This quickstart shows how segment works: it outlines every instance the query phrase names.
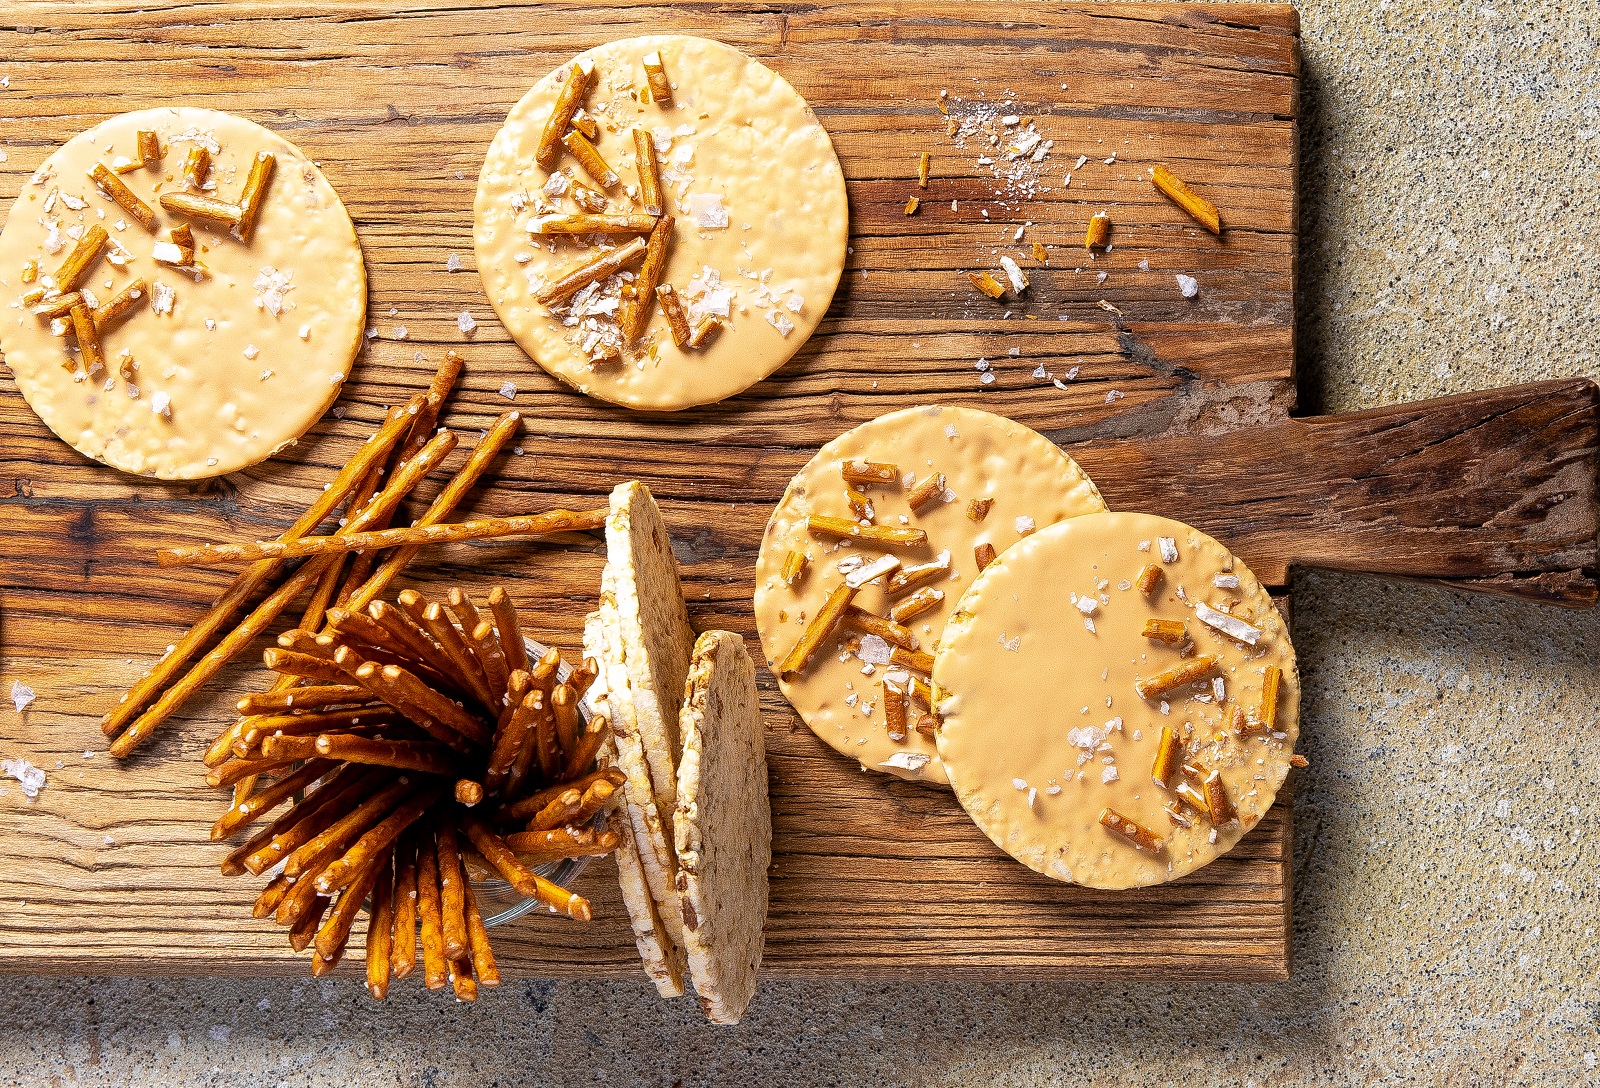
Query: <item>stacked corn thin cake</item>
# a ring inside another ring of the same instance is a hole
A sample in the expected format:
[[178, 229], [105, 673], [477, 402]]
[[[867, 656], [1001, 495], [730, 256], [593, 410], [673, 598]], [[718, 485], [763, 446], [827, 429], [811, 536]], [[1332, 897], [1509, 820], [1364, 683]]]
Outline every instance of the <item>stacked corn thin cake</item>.
[[599, 667], [591, 699], [606, 706], [613, 734], [601, 757], [625, 772], [624, 805], [612, 819], [622, 841], [618, 854], [619, 879], [645, 970], [663, 996], [681, 996], [686, 969], [710, 1020], [736, 1024], [753, 993], [762, 950], [771, 834], [763, 738], [752, 662], [739, 635], [712, 630], [696, 639], [689, 624], [677, 566], [659, 510], [646, 486], [632, 481], [614, 489], [607, 525], [608, 554], [599, 608], [586, 619], [585, 652]]

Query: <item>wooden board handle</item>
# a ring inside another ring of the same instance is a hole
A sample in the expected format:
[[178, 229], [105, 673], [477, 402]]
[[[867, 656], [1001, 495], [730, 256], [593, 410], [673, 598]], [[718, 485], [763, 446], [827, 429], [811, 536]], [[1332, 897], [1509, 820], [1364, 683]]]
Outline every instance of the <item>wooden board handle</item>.
[[1081, 459], [1113, 507], [1141, 508], [1188, 521], [1226, 541], [1269, 584], [1286, 580], [1289, 567], [1298, 565], [1432, 580], [1467, 589], [1529, 598], [1568, 607], [1590, 607], [1597, 601], [1597, 447], [1600, 443], [1600, 390], [1588, 379], [1564, 379], [1470, 393], [1338, 416], [1301, 418], [1213, 435], [1188, 435], [1085, 450]]

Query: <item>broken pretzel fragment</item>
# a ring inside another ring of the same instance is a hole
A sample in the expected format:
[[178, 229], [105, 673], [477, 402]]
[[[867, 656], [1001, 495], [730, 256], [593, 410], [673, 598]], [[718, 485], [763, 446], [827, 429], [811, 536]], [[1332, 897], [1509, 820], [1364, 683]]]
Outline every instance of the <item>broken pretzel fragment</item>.
[[882, 696], [887, 731], [890, 738], [898, 741], [904, 739], [907, 731], [907, 711], [905, 694], [893, 686], [887, 680], [882, 683]]
[[917, 175], [918, 179], [918, 187], [924, 189], [928, 188], [928, 184], [931, 159], [931, 153], [924, 151], [919, 154]]
[[1177, 774], [1181, 760], [1181, 748], [1176, 734], [1170, 726], [1163, 725], [1160, 739], [1152, 770], [1152, 779], [1159, 786], [1170, 789]]
[[658, 285], [655, 292], [667, 321], [675, 345], [681, 350], [688, 348], [692, 331], [689, 326], [686, 313], [681, 301], [672, 285], [664, 283]]
[[1146, 623], [1142, 633], [1144, 637], [1170, 645], [1182, 647], [1188, 640], [1186, 625], [1180, 621], [1157, 619], [1149, 619]]
[[577, 182], [572, 182], [569, 188], [569, 196], [586, 213], [597, 214], [604, 212], [609, 205], [609, 200], [603, 193]]
[[1148, 678], [1135, 679], [1134, 686], [1137, 693], [1141, 698], [1155, 698], [1208, 676], [1217, 667], [1221, 660], [1219, 655], [1205, 655], [1183, 663], [1171, 669]]
[[920, 512], [921, 508], [944, 494], [946, 487], [946, 477], [944, 473], [933, 472], [914, 487], [907, 495], [908, 504], [913, 513]]
[[259, 218], [268, 186], [275, 172], [276, 156], [266, 151], [258, 151], [252, 161], [238, 204], [240, 212], [235, 234], [244, 242], [250, 241]]
[[1304, 755], [1297, 753], [1292, 753], [1289, 758], [1289, 762], [1291, 766], [1299, 768], [1304, 768], [1309, 766], [1309, 759]]
[[81, 300], [71, 309], [71, 319], [74, 333], [78, 342], [82, 368], [85, 373], [91, 375], [104, 368], [104, 357], [92, 314], [86, 303]]
[[1203, 789], [1209, 814], [1213, 824], [1220, 826], [1234, 822], [1237, 818], [1237, 813], [1227, 793], [1219, 771], [1211, 770], [1204, 780]]
[[920, 198], [915, 195], [911, 195], [907, 200], [904, 209], [904, 215], [909, 216], [917, 215], [920, 205]]
[[159, 202], [164, 209], [212, 224], [223, 229], [230, 230], [238, 226], [243, 212], [239, 206], [207, 195], [177, 192], [160, 194]]
[[662, 193], [658, 163], [652, 133], [641, 127], [635, 127], [632, 131], [636, 152], [636, 169], [640, 190], [640, 199], [648, 214], [659, 215], [666, 209]]
[[1108, 243], [1111, 226], [1111, 222], [1108, 215], [1103, 211], [1092, 216], [1087, 227], [1085, 238], [1085, 248], [1092, 251], [1097, 248], [1104, 249]]
[[933, 655], [925, 651], [907, 649], [902, 647], [895, 647], [891, 654], [891, 664], [898, 665], [925, 674], [931, 674], [934, 663]]
[[930, 587], [925, 587], [894, 605], [890, 610], [889, 617], [895, 623], [902, 624], [937, 607], [945, 597], [943, 591]]
[[153, 229], [155, 220], [154, 210], [131, 190], [122, 180], [102, 163], [96, 162], [89, 175], [99, 189], [147, 230]]
[[787, 555], [782, 569], [781, 578], [785, 584], [792, 587], [803, 577], [809, 566], [809, 557], [805, 552], [791, 551]]
[[183, 173], [186, 183], [197, 189], [203, 188], [211, 170], [211, 158], [209, 150], [204, 146], [194, 145], [188, 153], [183, 166]]
[[673, 98], [672, 88], [664, 67], [659, 51], [653, 49], [641, 58], [651, 96], [655, 104], [663, 106], [672, 104]]
[[1165, 166], [1158, 166], [1153, 169], [1152, 180], [1154, 186], [1215, 235], [1220, 235], [1223, 227], [1217, 207], [1190, 189], [1188, 185], [1174, 175]]
[[1123, 816], [1107, 806], [1102, 810], [1098, 822], [1136, 847], [1152, 853], [1159, 853], [1163, 846], [1162, 840], [1152, 831]]
[[864, 526], [848, 519], [813, 514], [808, 517], [807, 526], [809, 531], [817, 535], [848, 539], [889, 547], [918, 547], [927, 543], [927, 535], [924, 530], [898, 527], [871, 525]]
[[593, 62], [587, 58], [579, 58], [567, 70], [562, 87], [535, 151], [535, 159], [538, 165], [548, 170], [554, 166], [560, 155], [561, 143], [594, 78], [595, 70]]
[[1004, 295], [1005, 289], [988, 271], [968, 273], [968, 278], [973, 286], [992, 299], [999, 299]]
[[975, 546], [974, 551], [975, 561], [980, 572], [992, 564], [998, 555], [992, 543], [984, 542]]
[[658, 224], [658, 216], [634, 212], [610, 215], [580, 212], [576, 213], [560, 213], [530, 218], [526, 225], [528, 233], [538, 235], [637, 234], [650, 234]]
[[858, 520], [871, 521], [874, 517], [874, 507], [870, 498], [865, 493], [847, 483], [845, 487], [847, 501], [852, 513]]
[[780, 664], [778, 671], [780, 677], [789, 677], [805, 669], [825, 641], [835, 633], [858, 590], [841, 581], [832, 591], [799, 640]]
[[1156, 590], [1164, 579], [1164, 573], [1159, 566], [1153, 564], [1143, 567], [1135, 581], [1136, 588], [1144, 595], [1148, 597]]
[[942, 552], [938, 557], [926, 563], [903, 567], [889, 578], [884, 589], [891, 595], [895, 595], [936, 578], [949, 576], [950, 570], [950, 558], [948, 552]]
[[863, 633], [875, 635], [891, 645], [910, 651], [917, 650], [917, 641], [909, 629], [895, 622], [876, 615], [852, 604], [845, 612], [843, 623]]
[[534, 297], [546, 306], [565, 301], [590, 284], [610, 276], [643, 254], [647, 247], [644, 239], [634, 238], [624, 245], [611, 250], [569, 272], [555, 283], [545, 286]]
[[64, 293], [72, 291], [96, 264], [109, 239], [107, 231], [98, 224], [92, 224], [83, 234], [54, 276], [56, 289]]
[[162, 158], [162, 153], [157, 132], [141, 130], [136, 133], [137, 148], [140, 166], [149, 167], [158, 165]]
[[693, 349], [697, 349], [703, 346], [723, 328], [723, 321], [716, 314], [706, 314], [694, 325], [688, 340], [688, 346]]
[[1281, 668], [1273, 663], [1264, 667], [1262, 680], [1261, 693], [1257, 719], [1264, 730], [1270, 733], [1276, 730], [1276, 716], [1281, 673]]
[[987, 515], [995, 500], [991, 498], [975, 498], [970, 500], [967, 509], [967, 517], [974, 522], [981, 522]]
[[124, 317], [144, 301], [148, 294], [144, 279], [136, 278], [128, 283], [120, 292], [111, 299], [97, 307], [93, 312], [93, 319], [97, 330], [103, 329]]
[[603, 189], [612, 189], [619, 183], [620, 177], [605, 161], [593, 143], [580, 132], [573, 130], [567, 132], [560, 140], [577, 161], [582, 169]]
[[592, 141], [598, 140], [600, 131], [599, 125], [595, 118], [587, 113], [584, 109], [579, 108], [573, 116], [569, 126], [582, 133]]
[[857, 485], [874, 485], [894, 487], [900, 485], [900, 474], [895, 464], [870, 462], [862, 460], [850, 460], [841, 463], [841, 474], [847, 483]]

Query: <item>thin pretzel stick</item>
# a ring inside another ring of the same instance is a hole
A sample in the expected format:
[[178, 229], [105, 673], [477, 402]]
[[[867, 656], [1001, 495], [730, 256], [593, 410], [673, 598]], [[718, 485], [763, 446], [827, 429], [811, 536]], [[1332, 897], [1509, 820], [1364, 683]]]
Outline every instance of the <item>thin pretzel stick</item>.
[[[502, 414], [476, 446], [466, 462], [449, 481], [416, 524], [419, 528], [437, 525], [445, 520], [475, 484], [501, 449], [515, 434], [520, 424], [520, 413], [511, 411]], [[353, 610], [361, 609], [379, 596], [383, 591], [415, 557], [420, 549], [420, 545], [407, 545], [400, 548], [351, 596], [347, 606]]]
[[515, 708], [505, 728], [500, 731], [485, 774], [485, 789], [492, 794], [499, 793], [507, 780], [518, 755], [529, 742], [529, 736], [536, 717], [543, 705], [543, 692], [531, 691]]
[[463, 823], [463, 829], [480, 852], [520, 894], [537, 900], [572, 918], [586, 922], [592, 919], [592, 911], [588, 901], [544, 879], [521, 864], [503, 840], [478, 819], [468, 818]]
[[369, 861], [354, 880], [339, 894], [338, 901], [317, 932], [315, 944], [319, 956], [326, 960], [335, 961], [345, 947], [355, 920], [376, 879], [384, 857], [380, 857]]
[[83, 297], [80, 291], [70, 291], [46, 301], [32, 309], [32, 314], [42, 319], [50, 319], [68, 316], [73, 308], [83, 302]]
[[235, 808], [253, 795], [260, 778], [260, 773], [251, 773], [237, 780], [233, 785], [231, 803]]
[[483, 783], [472, 779], [462, 778], [456, 781], [453, 790], [453, 796], [458, 803], [468, 807], [475, 806], [483, 801], [485, 794]]
[[280, 875], [268, 883], [257, 898], [252, 908], [252, 918], [260, 919], [275, 912], [292, 886], [292, 882], [287, 877]]
[[81, 366], [85, 374], [94, 375], [96, 371], [104, 369], [105, 363], [104, 355], [94, 323], [92, 314], [85, 302], [81, 301], [72, 308], [70, 313], [73, 330], [79, 346]]
[[[606, 211], [610, 202], [606, 195], [574, 180], [569, 186], [568, 195], [584, 212], [597, 215]], [[592, 133], [579, 128], [590, 141], [598, 138], [598, 125]]]
[[255, 716], [239, 733], [230, 752], [237, 758], [314, 758], [314, 738], [320, 733], [345, 732], [357, 733], [380, 729], [393, 729], [405, 720], [386, 705], [356, 707], [351, 711], [333, 711], [299, 715], [279, 715]]
[[588, 727], [580, 738], [578, 743], [568, 758], [563, 777], [571, 779], [587, 771], [592, 767], [599, 749], [609, 732], [608, 717], [602, 713], [595, 713], [591, 718]]
[[556, 829], [534, 832], [517, 832], [506, 835], [506, 842], [526, 865], [536, 856], [538, 864], [574, 857], [591, 856], [604, 856], [616, 848], [620, 840], [616, 832], [606, 831], [597, 834], [586, 828], [581, 829], [581, 834], [575, 833], [572, 828], [561, 827]]
[[238, 226], [242, 215], [240, 206], [202, 193], [168, 192], [160, 195], [158, 199], [161, 206], [167, 211], [187, 216], [226, 230], [232, 230]]
[[1141, 698], [1155, 698], [1209, 675], [1217, 666], [1221, 659], [1216, 655], [1204, 655], [1190, 660], [1152, 677], [1135, 679], [1134, 688]]
[[681, 350], [688, 349], [693, 332], [688, 322], [687, 315], [682, 303], [671, 284], [663, 283], [657, 286], [655, 292], [667, 320], [670, 332], [676, 347]]
[[497, 586], [490, 590], [487, 598], [501, 649], [509, 673], [517, 671], [529, 671], [531, 667], [523, 635], [517, 617], [515, 606], [510, 597], [503, 588]]
[[366, 984], [369, 995], [381, 1001], [386, 997], [391, 972], [393, 943], [394, 872], [390, 857], [385, 857], [377, 869], [377, 876], [371, 888], [371, 903], [366, 941]]
[[1134, 846], [1152, 853], [1159, 853], [1164, 847], [1162, 840], [1152, 831], [1138, 824], [1110, 808], [1105, 807], [1098, 818], [1101, 824]]
[[465, 916], [464, 875], [462, 868], [455, 825], [449, 819], [441, 819], [438, 824], [436, 839], [437, 864], [439, 874], [443, 940], [446, 958], [455, 961], [469, 953], [470, 945]]
[[316, 754], [328, 758], [341, 759], [349, 762], [416, 771], [420, 773], [453, 776], [461, 770], [446, 746], [410, 741], [399, 741], [350, 735], [321, 734], [312, 739]]
[[[622, 800], [617, 789], [607, 781], [602, 780], [593, 784], [583, 793], [579, 807], [572, 817], [571, 822], [577, 825], [585, 825], [601, 812], [607, 810]], [[537, 830], [551, 830], [548, 828], [538, 828]]]
[[473, 971], [479, 985], [493, 987], [500, 985], [501, 977], [490, 944], [485, 923], [474, 893], [469, 883], [463, 879], [463, 897]]
[[426, 395], [426, 405], [417, 415], [409, 435], [401, 447], [399, 457], [403, 460], [413, 455], [424, 446], [431, 437], [444, 403], [460, 376], [464, 365], [462, 357], [455, 350], [447, 350], [443, 361], [430, 382]]
[[[304, 893], [305, 905], [296, 911], [287, 940], [294, 952], [302, 952], [314, 942], [315, 935], [331, 903], [331, 898]], [[291, 890], [285, 904], [302, 898], [295, 894], [297, 888]], [[280, 904], [279, 913], [283, 914], [283, 906]]]
[[533, 664], [530, 674], [530, 687], [541, 692], [548, 698], [554, 689], [561, 662], [560, 653], [552, 648]]
[[533, 688], [531, 675], [528, 671], [520, 669], [511, 673], [507, 683], [507, 689], [503, 700], [504, 704], [496, 723], [496, 744], [498, 744], [500, 733], [508, 727], [517, 710]]
[[551, 698], [551, 714], [540, 721], [536, 736], [538, 748], [537, 753], [542, 774], [546, 780], [554, 779], [564, 766], [564, 754], [575, 745], [583, 726], [578, 704], [579, 698], [568, 684], [564, 683], [555, 688]]
[[501, 792], [507, 798], [514, 798], [522, 792], [537, 757], [540, 731], [552, 728], [551, 721], [552, 717], [551, 696], [546, 696], [540, 691], [535, 691], [541, 701], [535, 706], [529, 726], [516, 753], [506, 781]]
[[532, 818], [527, 826], [527, 831], [546, 831], [565, 824], [574, 823], [583, 801], [584, 792], [569, 787], [563, 791]]
[[927, 544], [927, 531], [910, 528], [872, 525], [864, 526], [852, 520], [813, 514], [808, 517], [807, 528], [812, 534], [855, 540], [865, 543], [893, 547], [918, 547]]
[[398, 659], [409, 660], [413, 655], [412, 648], [364, 611], [351, 612], [341, 608], [331, 608], [325, 617], [329, 631], [323, 637], [329, 637], [341, 643], [368, 649], [385, 651]]
[[534, 297], [541, 303], [548, 306], [566, 301], [586, 286], [612, 275], [643, 255], [647, 249], [646, 240], [639, 238], [633, 238], [623, 245], [612, 249], [572, 269], [560, 278], [540, 289]]
[[647, 214], [660, 215], [666, 210], [660, 181], [659, 167], [652, 135], [646, 128], [636, 126], [632, 130], [636, 153], [636, 170], [640, 191], [640, 200]]
[[[493, 708], [495, 699], [476, 657], [461, 634], [437, 602], [429, 602], [421, 609], [421, 619], [424, 627], [450, 658], [454, 667], [453, 674], [459, 676], [478, 700], [487, 708]], [[405, 607], [406, 592], [401, 593], [401, 607]]]
[[[108, 737], [120, 731], [143, 707], [232, 616], [237, 609], [281, 566], [278, 562], [267, 561], [252, 565], [236, 577], [232, 585], [162, 660], [124, 695], [120, 703], [102, 719], [102, 730]], [[422, 400], [420, 394], [405, 406], [392, 409], [377, 432], [366, 442], [316, 501], [283, 535], [291, 540], [311, 531], [349, 495], [372, 464], [388, 454], [401, 437]]]
[[912, 651], [896, 646], [891, 653], [891, 663], [927, 674], [931, 674], [934, 661], [933, 654], [921, 651]]
[[897, 595], [909, 589], [940, 577], [948, 577], [950, 572], [950, 558], [948, 552], [944, 552], [928, 563], [905, 566], [891, 575], [885, 584], [885, 591], [891, 595]]
[[485, 619], [478, 623], [469, 634], [469, 641], [475, 648], [489, 678], [491, 690], [505, 692], [510, 675], [503, 654], [495, 637], [492, 620]]
[[607, 215], [582, 212], [560, 212], [531, 218], [525, 226], [530, 234], [541, 235], [650, 234], [658, 225], [659, 221], [656, 215], [636, 212], [628, 212]]
[[237, 702], [236, 707], [239, 713], [246, 716], [358, 704], [370, 699], [370, 694], [360, 687], [343, 684], [292, 688], [246, 695]]
[[240, 214], [235, 234], [243, 241], [249, 242], [259, 219], [267, 188], [275, 172], [276, 158], [272, 153], [263, 150], [257, 152], [252, 161], [238, 204]]
[[225, 875], [236, 875], [230, 870], [233, 865], [257, 875], [271, 868], [301, 844], [329, 827], [364, 796], [379, 774], [369, 769], [344, 767], [334, 772], [313, 792], [230, 853], [224, 864]]
[[329, 863], [316, 878], [319, 892], [330, 893], [352, 883], [365, 867], [376, 859], [387, 855], [400, 835], [446, 792], [442, 786], [434, 785], [420, 790], [406, 799], [383, 819], [360, 836], [343, 855]]
[[603, 189], [609, 190], [617, 186], [620, 180], [619, 176], [602, 157], [593, 143], [579, 131], [571, 130], [561, 137], [561, 141], [568, 151], [593, 181]]
[[309, 839], [284, 858], [284, 872], [292, 877], [312, 878], [341, 855], [350, 843], [380, 821], [415, 787], [404, 779], [394, 779], [381, 789], [367, 797], [325, 830]]
[[211, 841], [221, 841], [285, 801], [333, 769], [335, 764], [324, 760], [313, 760], [292, 774], [278, 781], [271, 787], [251, 797], [238, 807], [232, 808], [216, 821], [211, 830]]
[[88, 174], [102, 192], [142, 225], [147, 231], [153, 229], [155, 221], [155, 211], [133, 192], [122, 180], [102, 163], [96, 162]]
[[914, 651], [917, 647], [917, 641], [909, 628], [852, 605], [846, 611], [842, 621], [848, 626], [865, 633], [876, 635], [892, 645]]
[[598, 665], [594, 658], [586, 657], [577, 666], [572, 669], [566, 682], [573, 690], [575, 696], [581, 699], [594, 683], [598, 675]]
[[[397, 666], [381, 666], [375, 661], [366, 660], [349, 646], [341, 646], [335, 657], [347, 673], [438, 741], [464, 754], [470, 749], [464, 736], [436, 717], [412, 698], [419, 688], [428, 691], [439, 700], [449, 702], [430, 689], [413, 675]], [[383, 674], [386, 668], [394, 668], [397, 674], [392, 679]], [[410, 677], [414, 684], [402, 678], [401, 674]]]
[[656, 288], [660, 283], [674, 235], [673, 228], [675, 220], [672, 216], [662, 216], [656, 223], [649, 236], [645, 255], [633, 285], [633, 294], [623, 299], [618, 322], [625, 341], [630, 343], [638, 338], [647, 328], [656, 299]]
[[[216, 788], [233, 786], [248, 779], [252, 779], [261, 774], [276, 771], [288, 765], [291, 761], [283, 759], [231, 759], [210, 770], [206, 776], [206, 785]], [[233, 803], [235, 808], [254, 791], [247, 789], [242, 797], [236, 794]]]
[[417, 853], [414, 829], [408, 829], [398, 842], [395, 853], [395, 871], [393, 921], [393, 973], [395, 978], [406, 978], [415, 967], [417, 952]]
[[538, 165], [548, 170], [554, 166], [561, 153], [561, 142], [594, 79], [595, 69], [593, 62], [587, 58], [579, 58], [567, 69], [562, 87], [536, 148], [535, 159]]
[[342, 684], [350, 679], [348, 674], [332, 662], [324, 658], [304, 653], [269, 647], [262, 656], [266, 667], [285, 676], [301, 679], [319, 680], [329, 684]]
[[432, 828], [418, 840], [416, 868], [417, 898], [426, 987], [431, 990], [442, 989], [448, 982], [448, 968], [443, 946], [442, 919], [436, 849]]
[[79, 239], [73, 249], [57, 271], [54, 278], [56, 289], [64, 293], [74, 290], [85, 276], [96, 264], [109, 239], [108, 231], [98, 224], [91, 224]]
[[442, 675], [457, 679], [453, 675], [454, 663], [420, 626], [413, 621], [411, 617], [397, 606], [381, 600], [371, 602], [367, 609], [367, 614], [404, 645], [417, 660]]
[[342, 946], [331, 959], [314, 954], [312, 960], [311, 977], [315, 979], [324, 977], [331, 973], [343, 957], [344, 949]]
[[845, 582], [841, 582], [832, 591], [803, 633], [800, 639], [781, 663], [778, 671], [780, 677], [787, 677], [804, 670], [825, 641], [835, 633], [858, 589]]
[[624, 773], [618, 768], [603, 768], [588, 773], [582, 777], [548, 787], [503, 807], [495, 815], [496, 821], [517, 822], [531, 818], [547, 805], [569, 789], [587, 790], [598, 781], [607, 781], [614, 787], [621, 787], [626, 779]]
[[1152, 182], [1159, 190], [1212, 233], [1220, 236], [1223, 226], [1218, 209], [1211, 202], [1200, 196], [1163, 166], [1158, 166], [1153, 169]]
[[898, 624], [905, 624], [912, 619], [934, 609], [943, 601], [944, 595], [943, 591], [930, 587], [925, 587], [891, 607], [889, 614], [889, 619]]
[[303, 920], [306, 913], [312, 909], [319, 897], [315, 889], [314, 872], [306, 875], [303, 879], [295, 880], [287, 894], [279, 905], [275, 913], [275, 920], [279, 925], [295, 926]]
[[206, 147], [194, 145], [187, 154], [182, 170], [186, 183], [198, 190], [202, 188], [209, 175], [212, 163], [210, 153]]

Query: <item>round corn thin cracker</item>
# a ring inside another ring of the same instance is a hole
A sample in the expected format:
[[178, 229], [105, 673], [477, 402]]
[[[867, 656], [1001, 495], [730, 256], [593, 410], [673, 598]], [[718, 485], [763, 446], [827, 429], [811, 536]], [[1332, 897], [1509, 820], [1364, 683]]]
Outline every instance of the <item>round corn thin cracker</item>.
[[[922, 584], [944, 594], [938, 606], [906, 622], [921, 651], [932, 653], [958, 598], [976, 575], [975, 546], [988, 543], [1001, 553], [1028, 533], [1062, 519], [1106, 510], [1097, 489], [1072, 459], [1041, 434], [1013, 421], [976, 409], [930, 406], [895, 411], [855, 428], [825, 445], [791, 482], [766, 527], [756, 567], [755, 614], [765, 657], [775, 667], [793, 649], [829, 594], [851, 570], [884, 555], [898, 556], [906, 566], [924, 564], [947, 551], [951, 574]], [[883, 703], [884, 679], [906, 688], [911, 674], [884, 664], [887, 645], [866, 649], [860, 633], [844, 625], [818, 649], [806, 670], [778, 680], [782, 691], [817, 737], [866, 768], [936, 785], [947, 782], [932, 738], [916, 732], [910, 720], [902, 740], [889, 735]], [[814, 536], [806, 525], [811, 514], [853, 519], [841, 470], [847, 460], [894, 464], [899, 476], [891, 485], [864, 487], [877, 525], [925, 529], [929, 545], [914, 549], [885, 549]], [[912, 592], [890, 595], [881, 577], [858, 590], [854, 604], [881, 617]], [[946, 475], [946, 492], [915, 512], [909, 508], [905, 477], [921, 482], [936, 472]], [[809, 556], [809, 569], [792, 587], [781, 574], [791, 551]], [[970, 504], [989, 502], [980, 518]]]
[[[1299, 681], [1286, 623], [1255, 576], [1218, 541], [1182, 523], [1148, 514], [1117, 512], [1070, 519], [1040, 531], [1008, 550], [965, 593], [946, 627], [933, 672], [943, 718], [937, 743], [957, 798], [990, 840], [1032, 869], [1057, 879], [1109, 890], [1145, 886], [1180, 878], [1232, 848], [1265, 814], [1286, 777], [1297, 734]], [[1262, 690], [1269, 666], [1280, 670], [1271, 731], [1235, 732], [1235, 709], [1264, 722]], [[1181, 759], [1200, 774], [1172, 773], [1164, 784], [1154, 781], [1156, 754], [1167, 728], [1181, 744]], [[1135, 685], [1214, 656], [1215, 665], [1190, 682], [1142, 697]], [[1204, 781], [1214, 771], [1237, 818], [1213, 821], [1204, 809]], [[1105, 810], [1153, 834], [1156, 849], [1137, 846], [1101, 822]], [[1151, 619], [1184, 625], [1176, 646], [1144, 634]], [[1141, 572], [1153, 565], [1162, 576], [1148, 596], [1140, 587]]]
[[679, 864], [676, 884], [681, 896], [685, 953], [698, 998], [709, 1020], [722, 1024], [737, 1024], [756, 989], [768, 903], [768, 871], [771, 861], [771, 821], [764, 739], [753, 663], [739, 634], [709, 630], [697, 639], [680, 717], [684, 747], [679, 769], [678, 801], [674, 814], [675, 843]]
[[[630, 796], [631, 781], [624, 786], [624, 804], [613, 811], [609, 826], [619, 834], [620, 842], [616, 854], [620, 889], [644, 969], [662, 997], [678, 997], [684, 993], [683, 975], [685, 966], [681, 948], [674, 944], [665, 927], [644, 867], [643, 852], [654, 850], [647, 837], [642, 844], [635, 830], [635, 808]], [[613, 730], [599, 751], [599, 764], [619, 767], [627, 774], [617, 748], [618, 729], [625, 738], [631, 735], [625, 685], [620, 691], [612, 688], [612, 674], [616, 667], [612, 662], [601, 609], [586, 616], [584, 635], [584, 653], [595, 661], [599, 670], [586, 698], [596, 707], [603, 705]], [[636, 766], [640, 763], [636, 753], [629, 762]]]

